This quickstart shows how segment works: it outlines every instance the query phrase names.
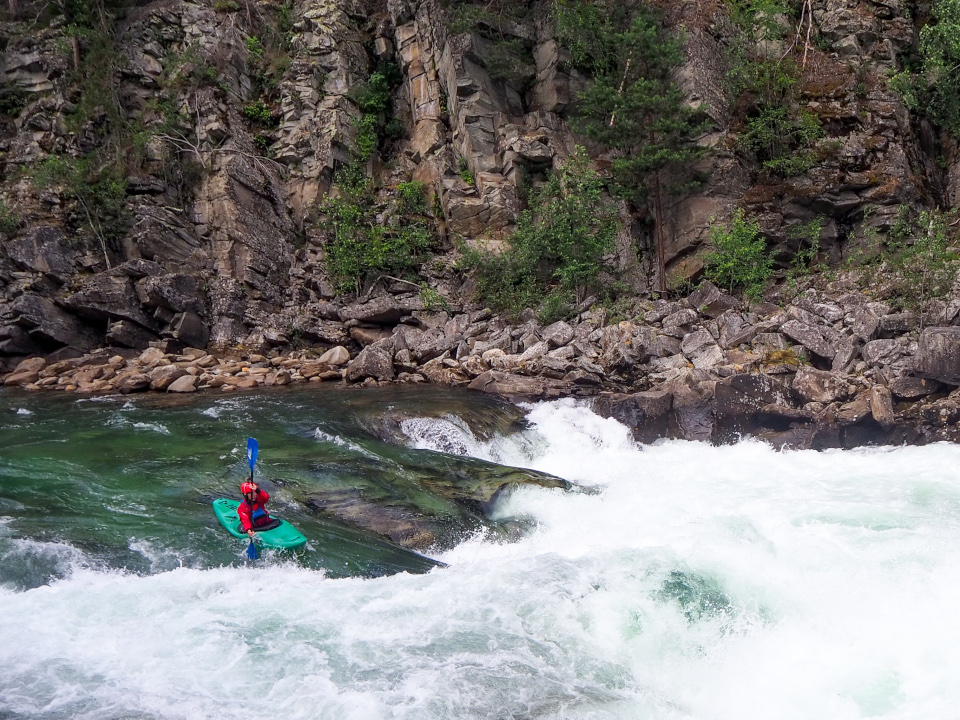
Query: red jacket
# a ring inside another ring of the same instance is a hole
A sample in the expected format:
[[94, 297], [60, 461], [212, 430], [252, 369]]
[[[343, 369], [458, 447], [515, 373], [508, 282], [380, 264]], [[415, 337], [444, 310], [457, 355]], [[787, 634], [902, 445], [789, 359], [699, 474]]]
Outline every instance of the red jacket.
[[251, 509], [250, 504], [244, 499], [242, 499], [237, 509], [237, 513], [242, 527], [245, 532], [256, 528], [256, 526], [265, 524], [271, 521], [270, 517], [267, 513], [264, 506], [269, 499], [269, 493], [261, 489], [256, 495]]

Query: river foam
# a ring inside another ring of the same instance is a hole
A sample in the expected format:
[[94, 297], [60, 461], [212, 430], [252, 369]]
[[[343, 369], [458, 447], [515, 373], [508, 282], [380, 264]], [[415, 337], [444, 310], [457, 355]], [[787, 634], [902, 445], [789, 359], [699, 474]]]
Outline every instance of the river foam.
[[570, 719], [693, 718], [724, 720], [898, 718], [953, 718], [960, 703], [960, 625], [954, 607], [960, 587], [960, 448], [949, 445], [828, 452], [778, 452], [755, 441], [722, 448], [680, 441], [638, 447], [621, 424], [599, 417], [569, 400], [529, 407], [529, 430], [517, 436], [480, 440], [460, 422], [422, 419], [408, 426], [412, 444], [555, 473], [592, 490], [578, 493], [529, 487], [502, 498], [498, 514], [533, 518], [536, 530], [519, 542], [503, 544], [477, 536], [438, 557], [450, 566], [424, 575], [335, 580], [294, 565], [273, 563], [261, 568], [178, 569], [146, 577], [79, 566], [50, 584], [25, 591], [0, 590], [0, 706], [18, 716], [52, 718], [264, 718]]

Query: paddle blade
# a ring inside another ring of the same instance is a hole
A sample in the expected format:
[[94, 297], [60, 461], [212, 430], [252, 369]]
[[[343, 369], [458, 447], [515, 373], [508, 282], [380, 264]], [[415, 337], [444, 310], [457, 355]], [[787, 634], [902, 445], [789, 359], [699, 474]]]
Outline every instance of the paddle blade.
[[255, 438], [249, 437], [247, 445], [247, 454], [251, 475], [252, 476], [258, 453], [258, 444]]
[[251, 539], [246, 551], [247, 557], [251, 560], [255, 560], [259, 558], [258, 552], [252, 539]]

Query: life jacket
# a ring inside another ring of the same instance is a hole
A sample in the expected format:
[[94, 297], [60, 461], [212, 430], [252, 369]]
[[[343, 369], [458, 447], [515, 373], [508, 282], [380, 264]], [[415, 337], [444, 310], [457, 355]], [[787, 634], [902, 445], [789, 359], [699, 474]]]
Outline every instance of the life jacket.
[[265, 503], [269, 500], [269, 494], [261, 489], [252, 505], [245, 500], [241, 501], [237, 509], [237, 514], [244, 532], [257, 527], [269, 523], [272, 519], [264, 508]]

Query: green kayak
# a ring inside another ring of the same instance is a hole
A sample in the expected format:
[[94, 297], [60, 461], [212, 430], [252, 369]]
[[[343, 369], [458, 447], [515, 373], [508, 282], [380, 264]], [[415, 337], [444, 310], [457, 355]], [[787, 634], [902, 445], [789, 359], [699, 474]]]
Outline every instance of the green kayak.
[[[306, 544], [307, 540], [298, 530], [289, 523], [281, 520], [279, 526], [274, 529], [265, 531], [257, 531], [256, 535], [260, 543], [264, 547], [280, 549], [292, 549], [300, 547]], [[221, 498], [213, 501], [212, 505], [216, 516], [223, 527], [236, 538], [247, 539], [247, 534], [242, 530], [236, 510], [240, 503], [235, 500]]]

